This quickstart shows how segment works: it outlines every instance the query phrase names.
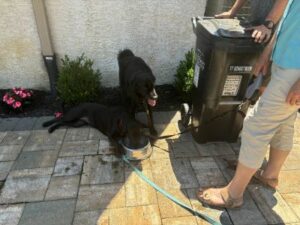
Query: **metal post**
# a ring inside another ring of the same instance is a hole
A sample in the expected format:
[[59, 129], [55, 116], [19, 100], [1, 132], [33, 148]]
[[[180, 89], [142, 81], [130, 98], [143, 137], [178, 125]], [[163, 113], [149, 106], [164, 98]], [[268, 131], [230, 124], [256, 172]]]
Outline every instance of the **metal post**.
[[53, 46], [51, 40], [50, 32], [46, 10], [44, 0], [32, 0], [33, 9], [36, 21], [38, 34], [40, 39], [42, 54], [47, 71], [49, 78], [51, 94], [56, 97], [56, 81], [58, 76], [58, 72], [55, 54], [54, 55]]

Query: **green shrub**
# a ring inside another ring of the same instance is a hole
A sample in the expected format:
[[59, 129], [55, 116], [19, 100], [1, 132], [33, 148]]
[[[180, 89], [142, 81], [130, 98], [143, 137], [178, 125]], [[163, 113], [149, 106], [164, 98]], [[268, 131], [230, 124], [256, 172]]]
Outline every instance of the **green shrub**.
[[101, 74], [99, 70], [93, 70], [92, 65], [93, 65], [93, 61], [82, 54], [81, 56], [76, 58], [77, 59], [72, 60], [66, 55], [62, 61], [62, 67], [58, 77], [57, 86], [58, 96], [63, 100], [65, 104], [69, 105], [73, 105], [84, 102], [88, 102], [97, 101], [100, 92], [101, 80]]
[[177, 71], [175, 75], [175, 80], [174, 85], [176, 89], [180, 95], [182, 101], [187, 102], [191, 102], [191, 95], [193, 83], [194, 70], [195, 62], [195, 53], [193, 49], [192, 49], [185, 54], [185, 59], [181, 61], [180, 62], [177, 68]]

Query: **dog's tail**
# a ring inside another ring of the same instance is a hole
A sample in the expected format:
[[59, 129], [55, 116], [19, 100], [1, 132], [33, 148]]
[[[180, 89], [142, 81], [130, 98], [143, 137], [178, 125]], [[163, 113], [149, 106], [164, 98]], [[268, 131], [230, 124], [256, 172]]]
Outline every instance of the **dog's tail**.
[[123, 59], [127, 57], [131, 57], [134, 56], [133, 52], [131, 50], [127, 49], [123, 50], [121, 50], [118, 55], [118, 60], [119, 60]]

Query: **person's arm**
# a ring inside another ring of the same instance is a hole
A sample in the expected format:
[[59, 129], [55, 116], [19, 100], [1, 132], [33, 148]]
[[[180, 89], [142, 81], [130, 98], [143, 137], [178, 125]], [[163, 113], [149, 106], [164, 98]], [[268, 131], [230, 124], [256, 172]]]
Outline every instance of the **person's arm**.
[[298, 105], [299, 107], [300, 103], [300, 77], [295, 83], [290, 90], [286, 99], [286, 102], [291, 105]]
[[274, 5], [272, 9], [269, 13], [265, 20], [269, 20], [272, 21], [276, 24], [278, 23], [282, 16], [288, 2], [288, 0], [277, 0]]
[[[265, 21], [272, 24], [273, 22], [273, 26], [278, 23], [283, 14], [283, 13], [288, 2], [288, 0], [277, 0], [269, 13], [266, 18]], [[252, 38], [253, 36], [255, 42], [262, 43], [262, 42], [266, 43], [270, 38], [272, 35], [272, 31], [273, 31], [272, 27], [267, 27], [268, 25], [263, 24], [258, 26], [257, 26], [245, 29], [248, 30], [253, 30], [252, 34]]]
[[257, 61], [252, 72], [255, 76], [259, 75], [261, 73], [264, 75], [266, 75], [268, 68], [270, 64], [270, 60], [273, 48], [275, 43], [276, 38], [276, 34], [275, 36], [274, 34], [271, 40], [264, 49]]
[[231, 18], [235, 17], [237, 13], [244, 4], [247, 1], [245, 0], [236, 0], [234, 4], [230, 10], [225, 12], [223, 12], [219, 14], [215, 15], [215, 18], [223, 18], [223, 19], [227, 18]]

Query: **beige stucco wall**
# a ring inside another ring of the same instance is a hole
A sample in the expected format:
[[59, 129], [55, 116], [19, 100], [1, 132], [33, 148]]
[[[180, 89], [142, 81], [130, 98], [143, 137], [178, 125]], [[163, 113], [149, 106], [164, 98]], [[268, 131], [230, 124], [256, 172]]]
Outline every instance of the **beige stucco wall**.
[[48, 89], [49, 83], [47, 74], [43, 64], [43, 60], [41, 56], [40, 44], [33, 12], [31, 0], [0, 0], [0, 89], [9, 88], [16, 86], [20, 86], [41, 89]]
[[[143, 57], [153, 70], [157, 78], [157, 84], [171, 83], [179, 61], [183, 58], [185, 52], [194, 46], [195, 40], [190, 20], [191, 16], [204, 15], [206, 0], [87, 0], [45, 0], [54, 49], [58, 59], [67, 54], [72, 57], [80, 56], [83, 52], [95, 61], [95, 68], [100, 69], [103, 75], [103, 86], [118, 86], [118, 69], [116, 57], [119, 50], [125, 48], [130, 48], [138, 55]], [[40, 46], [30, 0], [0, 0], [0, 30], [5, 32], [0, 35], [0, 88], [7, 88], [14, 85], [45, 89], [49, 89], [49, 83], [40, 52]]]

